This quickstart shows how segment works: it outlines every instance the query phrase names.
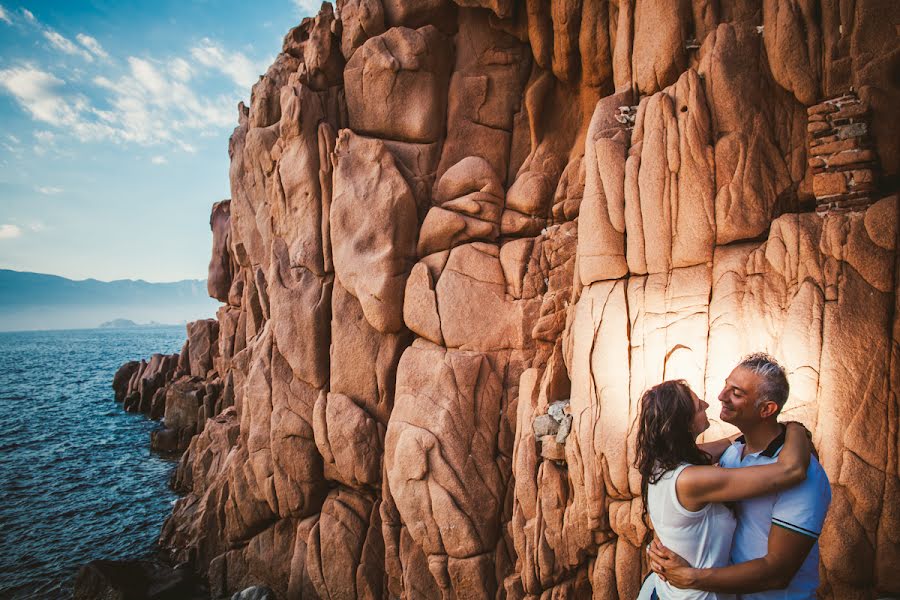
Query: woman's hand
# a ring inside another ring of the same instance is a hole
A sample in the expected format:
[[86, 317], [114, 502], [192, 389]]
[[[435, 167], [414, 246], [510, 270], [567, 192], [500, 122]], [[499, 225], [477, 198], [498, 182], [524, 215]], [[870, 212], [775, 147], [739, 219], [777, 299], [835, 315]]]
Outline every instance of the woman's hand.
[[647, 549], [651, 568], [661, 580], [666, 581], [677, 588], [688, 589], [695, 587], [695, 571], [686, 560], [661, 544], [655, 536]]
[[787, 470], [791, 485], [799, 483], [805, 479], [807, 470], [810, 460], [811, 446], [810, 435], [808, 431], [802, 424], [795, 422], [787, 422], [786, 427], [786, 437], [784, 445], [778, 457], [778, 463], [784, 466]]
[[804, 431], [806, 435], [811, 454], [818, 460], [819, 459], [819, 455], [815, 446], [813, 442], [813, 436], [811, 432], [801, 423], [796, 421], [785, 421], [781, 424], [783, 424], [787, 427], [793, 425], [801, 427]]

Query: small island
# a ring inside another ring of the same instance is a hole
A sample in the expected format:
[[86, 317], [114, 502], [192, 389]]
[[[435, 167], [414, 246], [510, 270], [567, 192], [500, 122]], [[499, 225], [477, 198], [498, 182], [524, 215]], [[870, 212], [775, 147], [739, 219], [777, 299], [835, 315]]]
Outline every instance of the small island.
[[155, 321], [151, 321], [145, 324], [137, 323], [129, 319], [122, 318], [119, 318], [107, 321], [99, 325], [98, 328], [103, 329], [123, 329], [142, 328], [167, 326], [166, 324], [162, 324]]

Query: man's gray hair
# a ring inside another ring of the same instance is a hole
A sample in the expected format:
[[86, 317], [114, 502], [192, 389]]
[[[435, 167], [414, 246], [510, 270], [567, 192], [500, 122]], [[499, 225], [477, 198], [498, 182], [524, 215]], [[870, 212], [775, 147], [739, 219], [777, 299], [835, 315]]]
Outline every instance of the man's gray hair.
[[756, 400], [756, 407], [760, 406], [762, 402], [769, 401], [774, 402], [778, 407], [777, 415], [781, 410], [789, 397], [789, 385], [784, 368], [769, 354], [759, 352], [746, 355], [738, 365], [757, 374], [762, 380], [758, 388], [758, 396]]

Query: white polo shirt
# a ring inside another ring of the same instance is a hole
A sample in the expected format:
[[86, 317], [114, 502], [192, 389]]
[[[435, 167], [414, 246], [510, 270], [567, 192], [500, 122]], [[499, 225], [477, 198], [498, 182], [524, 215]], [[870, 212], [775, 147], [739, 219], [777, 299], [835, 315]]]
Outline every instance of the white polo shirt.
[[[787, 490], [777, 493], [737, 502], [737, 525], [733, 539], [731, 553], [731, 563], [736, 564], [759, 558], [767, 554], [770, 526], [775, 525], [818, 540], [831, 498], [831, 488], [824, 470], [815, 457], [811, 457], [805, 481]], [[815, 600], [819, 580], [818, 574], [819, 552], [817, 540], [808, 556], [786, 589], [739, 595], [744, 600]], [[722, 455], [719, 465], [729, 468], [769, 464], [775, 462], [785, 440], [785, 430], [765, 450], [741, 457], [744, 446], [744, 437], [740, 437]]]

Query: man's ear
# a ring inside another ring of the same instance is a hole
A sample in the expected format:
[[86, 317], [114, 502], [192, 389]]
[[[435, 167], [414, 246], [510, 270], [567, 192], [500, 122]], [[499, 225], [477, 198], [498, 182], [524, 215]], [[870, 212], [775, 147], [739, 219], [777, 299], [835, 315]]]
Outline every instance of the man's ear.
[[778, 413], [778, 406], [775, 402], [769, 401], [765, 401], [758, 409], [760, 417], [764, 419], [774, 416]]

